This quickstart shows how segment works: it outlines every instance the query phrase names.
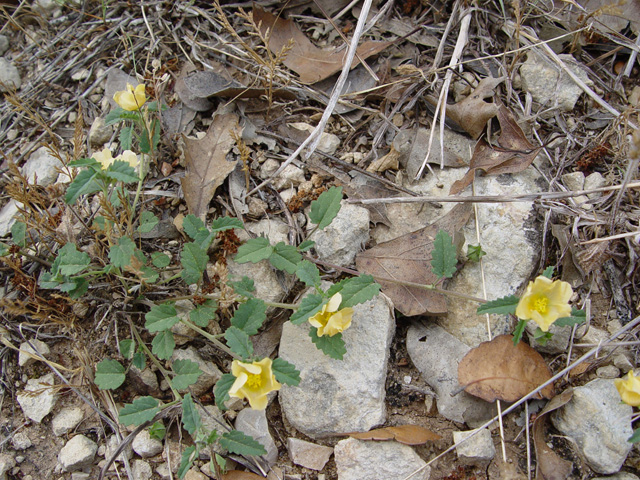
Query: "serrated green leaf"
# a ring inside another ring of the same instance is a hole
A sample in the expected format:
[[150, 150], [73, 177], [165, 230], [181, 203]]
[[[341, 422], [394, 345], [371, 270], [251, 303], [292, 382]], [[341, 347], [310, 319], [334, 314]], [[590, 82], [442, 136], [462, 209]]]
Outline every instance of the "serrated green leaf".
[[94, 167], [100, 170], [101, 166], [102, 165], [93, 158], [79, 158], [81, 159], [74, 160], [69, 162], [68, 165], [70, 167], [80, 168], [81, 167]]
[[317, 224], [319, 229], [322, 230], [332, 222], [337, 215], [341, 207], [342, 191], [342, 187], [331, 187], [330, 189], [322, 193], [316, 200], [311, 203], [309, 217], [312, 223]]
[[126, 126], [121, 129], [119, 137], [120, 145], [123, 150], [130, 150], [131, 148], [133, 136], [133, 126]]
[[78, 251], [74, 243], [67, 243], [58, 251], [58, 257], [60, 260], [58, 270], [62, 275], [74, 275], [80, 273], [88, 267], [90, 263], [90, 258], [87, 253]]
[[267, 454], [264, 446], [254, 439], [237, 430], [232, 430], [232, 431], [224, 433], [220, 439], [220, 445], [229, 451], [229, 452], [244, 456], [250, 455], [257, 456]]
[[168, 360], [172, 355], [174, 351], [175, 347], [175, 340], [172, 331], [168, 329], [159, 332], [152, 340], [152, 353], [160, 359], [164, 360]]
[[467, 252], [466, 256], [470, 261], [479, 262], [481, 257], [485, 256], [487, 254], [482, 249], [481, 245], [468, 245], [467, 248]]
[[162, 441], [166, 434], [166, 429], [163, 423], [159, 421], [156, 421], [150, 426], [148, 431], [151, 438]]
[[630, 443], [636, 443], [640, 442], [640, 429], [636, 429], [635, 431], [634, 429], [632, 436], [628, 439], [626, 440]]
[[207, 253], [195, 242], [185, 243], [181, 255], [181, 263], [184, 269], [182, 272], [182, 278], [189, 284], [197, 283], [200, 279], [202, 274], [206, 268], [209, 259]]
[[96, 365], [95, 384], [102, 390], [116, 389], [124, 383], [126, 377], [125, 373], [125, 369], [118, 361], [110, 359], [104, 359]]
[[136, 345], [134, 340], [130, 339], [126, 339], [119, 342], [119, 349], [122, 356], [126, 359], [130, 360], [133, 356], [135, 352]]
[[8, 245], [0, 242], [0, 257], [8, 255], [10, 251], [10, 249]]
[[63, 291], [66, 291], [72, 299], [77, 299], [84, 295], [88, 291], [89, 285], [88, 279], [80, 278], [74, 278], [70, 285], [72, 287], [65, 290], [59, 288]]
[[163, 268], [167, 267], [170, 263], [171, 262], [171, 258], [167, 255], [163, 253], [159, 252], [153, 252], [151, 255], [151, 261], [154, 266], [158, 268]]
[[187, 359], [174, 360], [172, 367], [173, 372], [176, 374], [171, 381], [172, 385], [178, 390], [182, 390], [197, 382], [196, 381], [203, 372], [200, 369], [197, 363]]
[[127, 161], [116, 160], [106, 169], [102, 173], [106, 178], [127, 183], [131, 183], [138, 182], [139, 178], [136, 173], [134, 168]]
[[306, 296], [301, 300], [300, 305], [296, 311], [291, 315], [289, 319], [293, 324], [297, 325], [301, 324], [320, 311], [322, 307], [328, 300], [317, 294], [311, 294]]
[[155, 283], [159, 279], [159, 275], [156, 271], [151, 268], [147, 266], [142, 266], [137, 273], [138, 278], [144, 283], [151, 284]]
[[151, 333], [169, 329], [179, 321], [174, 304], [163, 304], [161, 305], [154, 305], [149, 312], [145, 315], [145, 327]]
[[551, 280], [554, 274], [554, 268], [553, 266], [549, 266], [542, 272], [542, 276], [543, 276]]
[[120, 107], [116, 107], [108, 113], [105, 117], [105, 124], [106, 126], [114, 124], [119, 122], [123, 120], [138, 120], [138, 113], [133, 111], [127, 111]]
[[211, 225], [211, 232], [217, 232], [226, 230], [234, 228], [244, 229], [243, 222], [236, 218], [226, 217], [222, 217], [214, 220]]
[[526, 320], [520, 320], [516, 326], [516, 327], [513, 334], [513, 340], [514, 346], [518, 346], [517, 345], [521, 339], [525, 329], [527, 322]]
[[225, 332], [224, 337], [230, 349], [244, 360], [248, 359], [253, 353], [253, 346], [247, 333], [234, 326], [230, 326]]
[[211, 320], [215, 318], [216, 314], [217, 306], [214, 301], [212, 305], [202, 305], [198, 306], [189, 313], [190, 319], [194, 324], [198, 326], [203, 328], [207, 326]]
[[511, 295], [487, 302], [478, 306], [477, 311], [477, 315], [488, 314], [514, 314], [519, 301], [519, 296]]
[[304, 241], [298, 245], [298, 250], [301, 252], [305, 252], [309, 250], [315, 246], [315, 241], [311, 240], [306, 240]]
[[231, 374], [226, 373], [217, 381], [214, 387], [214, 395], [216, 404], [220, 410], [226, 410], [225, 402], [230, 398], [228, 393], [230, 389], [234, 383], [237, 378]]
[[131, 264], [131, 259], [136, 249], [136, 243], [130, 238], [126, 236], [118, 239], [117, 244], [111, 246], [108, 256], [111, 262], [115, 267], [122, 268]]
[[451, 278], [456, 271], [457, 258], [456, 253], [456, 248], [453, 244], [451, 236], [443, 230], [439, 230], [435, 236], [431, 263], [433, 273], [440, 278]]
[[335, 359], [342, 360], [346, 351], [346, 347], [341, 333], [338, 333], [333, 336], [323, 335], [325, 336], [318, 337], [316, 327], [311, 327], [309, 333], [312, 341], [316, 346], [320, 350], [326, 355]]
[[184, 479], [187, 473], [191, 468], [195, 459], [199, 456], [195, 446], [191, 446], [186, 448], [182, 454], [181, 458], [181, 462], [178, 469], [177, 474], [180, 479]]
[[234, 282], [230, 282], [230, 284], [234, 290], [236, 294], [244, 296], [249, 298], [253, 297], [256, 290], [253, 279], [251, 279], [247, 276], [243, 276], [241, 280]]
[[248, 335], [253, 335], [257, 334], [259, 329], [266, 318], [266, 304], [261, 299], [251, 298], [245, 303], [239, 305], [238, 308], [231, 319], [231, 325], [243, 331]]
[[96, 182], [96, 180], [98, 173], [92, 169], [80, 171], [69, 185], [65, 194], [65, 202], [68, 204], [72, 204], [82, 195], [92, 193], [100, 190], [100, 186]]
[[209, 233], [208, 229], [205, 226], [203, 221], [191, 213], [184, 218], [183, 223], [183, 229], [186, 234], [191, 238], [195, 240], [198, 233], [203, 230]]
[[[113, 189], [109, 197], [109, 200], [114, 208], [119, 209], [122, 205], [122, 200], [127, 198], [128, 193], [125, 190], [124, 185], [119, 185]], [[109, 184], [110, 179], [105, 177], [105, 179]]]
[[155, 150], [159, 142], [160, 136], [160, 125], [157, 119], [154, 119], [149, 128], [151, 132], [151, 138], [149, 138], [149, 131], [146, 129], [144, 129], [140, 137], [140, 143], [139, 147], [141, 152], [147, 154], [151, 153], [152, 149]]
[[11, 230], [12, 239], [15, 244], [21, 247], [26, 247], [26, 224], [22, 222], [15, 222], [11, 227], [10, 232]]
[[551, 332], [545, 332], [540, 329], [539, 327], [535, 330], [534, 335], [534, 340], [538, 343], [543, 346], [547, 344], [549, 340], [554, 336]]
[[138, 231], [142, 233], [147, 233], [151, 231], [157, 225], [159, 221], [157, 217], [153, 213], [149, 211], [143, 211], [141, 215], [138, 227]]
[[283, 242], [280, 242], [273, 247], [273, 252], [269, 258], [270, 263], [277, 269], [285, 271], [290, 274], [295, 273], [299, 262], [302, 260], [302, 257], [295, 247], [287, 245]]
[[122, 424], [126, 426], [130, 425], [134, 425], [138, 426], [153, 419], [160, 411], [159, 402], [155, 398], [148, 396], [135, 399], [132, 404], [127, 404], [119, 411], [119, 419]]
[[298, 278], [308, 286], [313, 287], [311, 286], [319, 287], [321, 280], [319, 271], [315, 264], [307, 260], [303, 260], [302, 262], [298, 263], [295, 273]]
[[144, 369], [146, 365], [146, 356], [141, 352], [136, 352], [133, 356], [132, 361], [132, 365], [139, 369], [140, 370], [144, 370]]
[[272, 363], [272, 371], [275, 376], [277, 381], [284, 384], [292, 386], [297, 386], [300, 381], [300, 372], [296, 369], [294, 365], [280, 358], [275, 358]]
[[571, 316], [567, 317], [563, 317], [556, 320], [553, 324], [559, 327], [568, 326], [572, 326], [580, 324], [586, 322], [586, 312], [583, 310], [572, 308]]
[[238, 263], [246, 263], [248, 262], [255, 263], [269, 258], [273, 252], [273, 248], [267, 238], [263, 237], [258, 237], [247, 241], [246, 243], [240, 246], [234, 260]]
[[379, 292], [381, 287], [375, 281], [371, 275], [365, 275], [367, 274], [347, 279], [341, 283], [342, 287], [340, 291], [342, 298], [340, 308], [352, 307], [358, 304], [363, 303], [375, 297]]
[[197, 410], [192, 398], [191, 393], [189, 393], [184, 396], [182, 403], [183, 414], [182, 415], [182, 422], [185, 428], [189, 434], [193, 436], [198, 429], [202, 426], [202, 423], [200, 415]]

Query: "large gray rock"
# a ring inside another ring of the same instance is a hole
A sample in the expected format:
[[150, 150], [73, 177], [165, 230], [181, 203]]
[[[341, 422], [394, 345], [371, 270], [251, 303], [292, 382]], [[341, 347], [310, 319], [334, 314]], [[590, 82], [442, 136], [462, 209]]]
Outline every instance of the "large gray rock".
[[133, 480], [147, 480], [151, 479], [153, 473], [151, 467], [149, 463], [143, 460], [135, 460], [133, 463], [132, 470], [133, 476]]
[[278, 449], [268, 429], [268, 423], [265, 410], [256, 410], [249, 408], [245, 408], [239, 412], [235, 422], [235, 429], [240, 431], [252, 437], [257, 441], [264, 446], [267, 453], [262, 457], [268, 462], [269, 466], [273, 466], [278, 461]]
[[21, 78], [17, 68], [14, 64], [2, 57], [0, 57], [0, 93], [7, 92], [11, 91], [11, 90], [20, 88], [21, 84]]
[[145, 429], [138, 433], [132, 442], [131, 446], [134, 452], [143, 458], [152, 457], [162, 452], [163, 448], [163, 444], [160, 440], [151, 437], [149, 431]]
[[453, 437], [458, 457], [462, 464], [471, 465], [481, 465], [486, 466], [494, 458], [496, 451], [492, 439], [490, 431], [485, 428], [471, 436], [477, 430], [465, 431], [453, 431]]
[[58, 455], [58, 462], [65, 471], [72, 471], [79, 470], [87, 466], [91, 465], [93, 461], [98, 448], [97, 444], [83, 435], [76, 435], [61, 449]]
[[631, 421], [632, 415], [632, 407], [621, 402], [613, 381], [608, 379], [596, 379], [581, 387], [574, 387], [572, 399], [565, 405], [550, 416], [555, 427], [561, 432], [571, 438], [590, 467], [598, 473], [609, 474], [618, 472], [626, 459], [633, 445], [626, 440], [633, 434]]
[[349, 438], [338, 442], [334, 451], [339, 480], [397, 480], [409, 477], [413, 480], [427, 480], [430, 476], [430, 469], [411, 447], [394, 442], [370, 442]]
[[37, 184], [41, 186], [47, 186], [56, 182], [59, 174], [59, 169], [63, 166], [58, 158], [53, 155], [48, 147], [41, 147], [31, 154], [28, 160], [22, 168], [21, 171], [30, 183], [35, 183], [37, 178]]
[[407, 333], [406, 347], [412, 361], [421, 374], [422, 379], [428, 383], [436, 392], [438, 412], [449, 420], [465, 423], [472, 427], [476, 427], [482, 424], [495, 415], [496, 411], [495, 405], [463, 392], [451, 395], [459, 391], [458, 376], [457, 372], [459, 363], [466, 353], [471, 349], [439, 326], [434, 324], [424, 325], [419, 324], [410, 326]]
[[[25, 387], [24, 392], [17, 395], [17, 399], [23, 411], [24, 415], [39, 424], [44, 417], [50, 413], [56, 403], [57, 397], [55, 388], [52, 388], [55, 382], [53, 372], [36, 379], [30, 379]], [[29, 393], [38, 391], [38, 394]]]
[[335, 360], [323, 354], [312, 342], [309, 336], [309, 324], [297, 325], [286, 322], [283, 327], [280, 348], [280, 357], [295, 365], [300, 372], [301, 381], [297, 387], [283, 386], [279, 393], [280, 404], [287, 420], [298, 430], [311, 438], [315, 438], [353, 431], [365, 431], [384, 422], [386, 416], [385, 387], [389, 349], [395, 328], [393, 313], [384, 296], [380, 295], [369, 301], [355, 306], [351, 326], [343, 334], [347, 352], [342, 360]]
[[275, 270], [266, 259], [257, 263], [249, 263], [239, 264], [229, 259], [227, 266], [230, 278], [235, 281], [241, 280], [244, 275], [254, 280], [254, 284], [256, 288], [256, 295], [257, 297], [270, 302], [279, 302], [285, 294], [285, 290], [282, 285]]
[[52, 421], [52, 427], [53, 433], [57, 436], [65, 435], [74, 429], [84, 418], [84, 413], [81, 407], [64, 407], [55, 415]]

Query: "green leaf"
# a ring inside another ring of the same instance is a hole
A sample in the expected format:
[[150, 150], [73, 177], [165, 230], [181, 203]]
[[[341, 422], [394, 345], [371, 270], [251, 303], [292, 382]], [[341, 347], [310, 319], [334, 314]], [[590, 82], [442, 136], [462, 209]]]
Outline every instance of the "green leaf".
[[131, 404], [127, 404], [119, 411], [119, 419], [122, 424], [126, 426], [130, 425], [134, 425], [138, 426], [153, 419], [160, 411], [159, 402], [155, 398], [148, 396], [138, 398]]
[[287, 245], [283, 242], [280, 242], [273, 247], [273, 252], [269, 258], [270, 263], [277, 269], [285, 271], [290, 274], [295, 273], [299, 262], [302, 260], [302, 257], [295, 247]]
[[119, 342], [119, 349], [122, 356], [126, 359], [131, 360], [135, 352], [135, 341], [131, 339], [126, 339]]
[[320, 273], [316, 265], [311, 262], [307, 260], [304, 260], [297, 265], [295, 273], [298, 278], [308, 286], [313, 287], [319, 287], [321, 282]]
[[17, 245], [21, 247], [26, 247], [26, 224], [22, 222], [15, 222], [11, 227], [11, 233], [13, 242]]
[[159, 332], [152, 340], [152, 353], [157, 357], [162, 360], [168, 360], [172, 355], [174, 351], [175, 347], [175, 342], [173, 334], [170, 330], [167, 329]]
[[456, 253], [456, 248], [453, 244], [451, 236], [448, 233], [441, 229], [437, 233], [435, 237], [431, 263], [433, 273], [440, 278], [451, 278], [456, 271], [457, 258]]
[[198, 429], [202, 426], [201, 418], [192, 399], [191, 393], [189, 393], [184, 396], [182, 403], [183, 414], [182, 415], [182, 423], [189, 434], [193, 436]]
[[131, 111], [127, 111], [120, 107], [116, 107], [108, 113], [105, 117], [105, 124], [106, 126], [114, 124], [119, 122], [123, 120], [138, 120], [138, 113]]
[[173, 361], [172, 370], [177, 374], [171, 381], [172, 385], [178, 390], [182, 390], [185, 389], [196, 382], [199, 376], [203, 373], [200, 369], [197, 363], [187, 359], [181, 359]]
[[10, 250], [8, 245], [0, 242], [0, 257], [8, 255]]
[[133, 357], [132, 361], [132, 365], [139, 369], [140, 370], [144, 370], [144, 369], [146, 365], [146, 356], [141, 352], [136, 352]]
[[551, 332], [545, 332], [541, 329], [538, 327], [534, 333], [534, 340], [543, 346], [547, 344], [549, 340], [554, 336]]
[[157, 217], [153, 213], [149, 211], [143, 211], [140, 217], [140, 221], [138, 227], [138, 231], [142, 233], [147, 233], [151, 231], [157, 225], [159, 221]]
[[151, 255], [151, 261], [154, 266], [158, 268], [163, 268], [167, 267], [170, 263], [171, 262], [171, 258], [167, 255], [163, 253], [159, 252], [153, 252]]
[[231, 319], [231, 325], [243, 331], [248, 335], [253, 335], [257, 334], [259, 329], [266, 318], [266, 304], [261, 299], [251, 298], [245, 303], [239, 305], [235, 313]]
[[248, 359], [253, 353], [253, 346], [247, 333], [234, 326], [230, 326], [225, 332], [224, 337], [230, 349], [244, 360]]
[[86, 279], [82, 278], [74, 278], [71, 283], [67, 284], [67, 288], [60, 287], [60, 290], [67, 292], [72, 299], [78, 299], [87, 292], [89, 287], [89, 283]]
[[342, 191], [342, 187], [331, 187], [330, 189], [322, 193], [316, 200], [311, 203], [309, 217], [312, 223], [317, 224], [319, 229], [322, 230], [332, 222], [337, 215], [341, 207]]
[[147, 266], [143, 266], [138, 270], [141, 270], [137, 274], [138, 278], [143, 282], [149, 284], [155, 283], [159, 279], [159, 274], [154, 270]]
[[296, 369], [294, 365], [280, 358], [275, 358], [272, 363], [272, 371], [275, 376], [277, 381], [284, 384], [292, 386], [297, 386], [300, 381], [300, 372]]
[[551, 280], [554, 274], [554, 268], [553, 266], [549, 266], [542, 272], [542, 276], [543, 276]]
[[220, 445], [229, 451], [229, 452], [244, 456], [252, 455], [257, 456], [267, 454], [264, 446], [251, 437], [237, 430], [232, 430], [232, 431], [224, 433], [220, 439]]
[[228, 393], [230, 389], [234, 383], [236, 378], [233, 374], [226, 373], [217, 381], [214, 387], [214, 395], [216, 404], [220, 410], [226, 410], [225, 402], [230, 398]]
[[567, 326], [571, 326], [583, 323], [586, 321], [586, 312], [583, 310], [572, 308], [571, 316], [567, 317], [563, 317], [556, 320], [553, 324], [559, 327]]
[[470, 261], [479, 262], [480, 258], [487, 254], [482, 249], [481, 245], [468, 245], [467, 248], [467, 252], [466, 256]]
[[234, 228], [244, 229], [243, 222], [236, 218], [226, 217], [222, 217], [214, 220], [211, 225], [211, 232], [217, 232], [226, 230]]
[[119, 137], [120, 145], [123, 150], [130, 150], [131, 148], [133, 136], [133, 126], [126, 126], [121, 129]]
[[135, 171], [134, 167], [133, 167], [127, 162], [119, 160], [116, 160], [105, 170], [102, 172], [104, 176], [112, 180], [121, 181], [125, 183], [131, 183], [138, 182], [139, 178]]
[[111, 246], [108, 256], [111, 262], [115, 267], [122, 268], [131, 264], [131, 259], [136, 249], [136, 243], [130, 238], [126, 236], [118, 239], [118, 243]]
[[318, 337], [316, 327], [311, 327], [309, 333], [313, 343], [315, 344], [318, 349], [328, 356], [335, 359], [342, 360], [344, 355], [346, 352], [346, 347], [341, 333], [338, 333], [333, 336], [323, 335], [325, 336]]
[[151, 438], [162, 441], [166, 434], [166, 429], [163, 423], [159, 421], [155, 421], [149, 428], [149, 434]]
[[67, 243], [58, 251], [58, 257], [60, 260], [58, 272], [64, 275], [74, 275], [80, 273], [88, 267], [90, 263], [90, 258], [87, 253], [78, 251], [74, 243]]
[[526, 320], [519, 320], [518, 324], [517, 324], [513, 334], [513, 340], [514, 346], [518, 346], [517, 345], [520, 341], [524, 332], [527, 322]]
[[243, 275], [242, 280], [234, 282], [230, 282], [230, 284], [234, 290], [236, 294], [241, 295], [248, 298], [252, 297], [256, 290], [253, 279]]
[[216, 317], [217, 304], [212, 301], [211, 304], [199, 305], [189, 313], [190, 319], [194, 324], [202, 328], [207, 327], [210, 321]]
[[156, 150], [159, 142], [160, 136], [160, 125], [157, 119], [154, 119], [150, 126], [151, 134], [151, 139], [149, 139], [149, 133], [145, 128], [143, 131], [140, 138], [140, 151], [147, 154], [151, 153], [152, 150]]
[[358, 304], [363, 303], [375, 297], [379, 292], [381, 287], [375, 281], [371, 275], [364, 274], [357, 277], [353, 277], [340, 282], [342, 288], [339, 290], [342, 296], [342, 302], [339, 308], [352, 307]]
[[69, 167], [73, 167], [77, 168], [82, 167], [94, 167], [99, 170], [101, 168], [101, 164], [98, 162], [93, 158], [79, 158], [81, 159], [74, 160], [69, 162], [68, 165]]
[[183, 229], [186, 234], [191, 238], [195, 240], [199, 232], [203, 230], [209, 233], [208, 229], [205, 226], [203, 221], [191, 213], [184, 218], [183, 223]]
[[238, 263], [245, 263], [249, 262], [254, 263], [267, 259], [273, 254], [273, 248], [266, 237], [258, 237], [247, 241], [247, 242], [239, 247], [234, 260]]
[[315, 242], [312, 240], [306, 240], [304, 241], [298, 245], [298, 250], [301, 252], [305, 252], [309, 250], [315, 246]]
[[183, 479], [192, 466], [194, 461], [198, 456], [198, 452], [195, 446], [191, 446], [186, 448], [182, 454], [181, 461], [177, 473], [179, 478]]
[[95, 383], [101, 390], [116, 389], [124, 383], [126, 377], [125, 373], [125, 369], [117, 360], [106, 359], [99, 362], [96, 366]]
[[89, 170], [84, 170], [79, 173], [69, 185], [65, 194], [65, 201], [68, 205], [74, 203], [81, 195], [95, 192], [100, 190], [99, 185], [95, 182], [98, 173], [90, 168]]
[[154, 305], [149, 312], [145, 315], [146, 322], [145, 323], [145, 327], [151, 333], [169, 329], [179, 321], [174, 304], [168, 303], [169, 304]]
[[167, 105], [163, 104], [159, 104], [158, 101], [154, 100], [154, 101], [149, 102], [146, 104], [146, 108], [147, 108], [149, 112], [154, 112], [167, 110], [169, 108]]
[[301, 300], [300, 305], [296, 311], [291, 315], [289, 319], [293, 324], [297, 325], [301, 324], [320, 311], [322, 307], [328, 300], [317, 294], [311, 294], [306, 296]]
[[632, 435], [632, 436], [627, 439], [628, 442], [632, 443], [636, 443], [640, 442], [640, 429], [635, 429]]
[[[225, 458], [216, 453], [215, 456], [215, 461], [218, 465], [223, 473], [227, 473], [227, 462]], [[215, 472], [215, 467], [211, 466], [210, 470]]]
[[477, 311], [477, 315], [488, 314], [514, 314], [519, 301], [519, 296], [511, 295], [487, 302], [478, 306]]
[[185, 243], [181, 255], [181, 263], [184, 269], [182, 272], [182, 278], [189, 284], [195, 284], [200, 280], [202, 273], [206, 268], [209, 259], [207, 253], [195, 242]]

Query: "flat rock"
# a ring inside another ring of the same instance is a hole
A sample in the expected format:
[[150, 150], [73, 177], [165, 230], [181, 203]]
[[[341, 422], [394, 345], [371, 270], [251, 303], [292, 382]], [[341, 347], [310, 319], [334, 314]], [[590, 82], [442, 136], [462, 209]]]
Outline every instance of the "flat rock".
[[267, 454], [262, 456], [268, 463], [272, 467], [278, 460], [278, 449], [269, 431], [265, 410], [254, 410], [250, 408], [245, 408], [239, 412], [235, 421], [235, 429], [240, 431], [252, 437], [266, 448]]
[[315, 248], [321, 260], [341, 266], [352, 265], [357, 254], [369, 239], [369, 228], [370, 216], [369, 211], [365, 208], [349, 204], [342, 200], [342, 206], [336, 218], [324, 229], [316, 232], [309, 238], [316, 242]]
[[[105, 454], [105, 459], [110, 459], [114, 455], [118, 448], [121, 442], [115, 435], [112, 435], [107, 438]], [[131, 446], [132, 445], [128, 445], [117, 457], [115, 461], [120, 462], [124, 462], [125, 458], [128, 460], [132, 459], [133, 453]]]
[[256, 296], [266, 301], [273, 302], [279, 302], [285, 294], [285, 290], [282, 285], [275, 270], [266, 259], [257, 263], [250, 263], [238, 264], [232, 260], [228, 260], [227, 265], [230, 278], [234, 281], [240, 281], [244, 275], [254, 280], [254, 284], [256, 288]]
[[485, 427], [470, 438], [466, 439], [477, 430], [465, 431], [453, 431], [453, 439], [456, 446], [456, 450], [459, 460], [466, 465], [481, 465], [486, 466], [494, 458], [496, 451], [490, 431]]
[[55, 415], [51, 423], [53, 432], [57, 436], [65, 435], [74, 429], [84, 418], [84, 413], [82, 408], [78, 407], [64, 407]]
[[18, 364], [23, 367], [34, 363], [38, 360], [29, 354], [34, 354], [38, 353], [42, 356], [45, 356], [50, 353], [49, 347], [45, 343], [37, 339], [33, 339], [28, 342], [23, 342], [20, 346], [20, 350], [18, 360]]
[[32, 446], [32, 442], [28, 435], [26, 431], [21, 431], [12, 436], [11, 442], [14, 449], [19, 450], [25, 450]]
[[[339, 137], [334, 134], [326, 132], [321, 132], [320, 139], [317, 148], [318, 150], [326, 153], [332, 155], [335, 153], [341, 142]], [[292, 123], [288, 125], [298, 130], [310, 134], [315, 128], [314, 126], [304, 123], [301, 122], [297, 123]]]
[[13, 89], [17, 90], [21, 85], [21, 78], [18, 70], [14, 63], [11, 62], [0, 56], [0, 93], [12, 91]]
[[20, 204], [13, 199], [9, 199], [9, 200], [3, 207], [0, 211], [0, 237], [3, 237], [9, 234], [13, 225], [16, 221], [19, 214], [19, 206]]
[[189, 360], [197, 364], [203, 373], [198, 378], [195, 384], [188, 387], [189, 389], [194, 395], [199, 396], [210, 391], [213, 386], [221, 377], [222, 373], [214, 363], [203, 359], [192, 346], [185, 349], [175, 350], [172, 356], [172, 361], [183, 359]]
[[274, 187], [279, 190], [294, 187], [299, 185], [306, 180], [305, 179], [304, 170], [294, 165], [287, 165], [284, 169], [273, 181]]
[[8, 472], [16, 466], [16, 460], [10, 454], [2, 453], [0, 456], [0, 480], [6, 480], [6, 473]]
[[163, 444], [160, 440], [151, 437], [149, 431], [145, 429], [140, 432], [133, 440], [131, 446], [134, 452], [143, 458], [152, 457], [162, 452], [163, 448]]
[[384, 422], [386, 417], [385, 394], [385, 384], [390, 343], [396, 328], [392, 310], [384, 296], [379, 295], [369, 301], [355, 306], [351, 326], [343, 334], [347, 352], [342, 360], [335, 360], [323, 354], [312, 342], [308, 334], [309, 324], [294, 325], [290, 322], [284, 323], [280, 345], [280, 357], [296, 366], [300, 373], [301, 380], [298, 386], [292, 387], [284, 385], [279, 392], [280, 405], [286, 418], [299, 431], [312, 438], [334, 435], [338, 433], [367, 430]]
[[28, 160], [21, 170], [22, 174], [28, 179], [29, 183], [36, 183], [41, 186], [48, 186], [56, 182], [59, 174], [59, 170], [62, 166], [60, 160], [52, 154], [48, 147], [40, 147], [30, 155]]
[[406, 348], [413, 363], [420, 372], [422, 379], [436, 391], [438, 412], [449, 420], [467, 424], [472, 427], [477, 427], [495, 415], [496, 411], [495, 405], [468, 394], [463, 391], [453, 396], [459, 389], [457, 368], [460, 361], [466, 354], [470, 348], [438, 325], [432, 324], [427, 325], [415, 324], [407, 330]]
[[72, 471], [79, 470], [87, 466], [91, 465], [93, 461], [98, 448], [97, 444], [83, 435], [77, 435], [70, 439], [60, 451], [58, 455], [58, 462], [65, 471]]
[[93, 122], [90, 128], [88, 136], [89, 142], [92, 146], [97, 147], [101, 147], [105, 144], [110, 141], [111, 137], [113, 134], [113, 127], [105, 124], [104, 118], [100, 117], [96, 117]]
[[552, 413], [551, 418], [553, 425], [561, 432], [571, 438], [588, 464], [595, 472], [603, 474], [610, 474], [618, 472], [626, 459], [633, 446], [627, 440], [633, 433], [631, 421], [633, 408], [621, 402], [613, 381], [608, 379], [596, 379], [583, 386], [573, 388], [573, 397], [566, 405]]
[[620, 472], [613, 475], [605, 477], [593, 477], [592, 480], [640, 480], [639, 477], [631, 473], [625, 472]]
[[150, 464], [143, 460], [135, 459], [132, 466], [133, 480], [147, 480], [151, 479], [153, 473]]
[[262, 236], [268, 238], [272, 245], [274, 245], [282, 241], [286, 244], [289, 244], [288, 238], [289, 226], [280, 220], [274, 219], [264, 219], [257, 222], [249, 223], [246, 224], [246, 230], [257, 236]]
[[[57, 397], [54, 388], [50, 388], [55, 384], [53, 372], [36, 379], [30, 379], [25, 387], [25, 391], [17, 395], [17, 399], [23, 411], [24, 415], [39, 424], [44, 417], [50, 413], [56, 403]], [[28, 394], [26, 392], [34, 392], [39, 391], [40, 393], [36, 395]]]
[[9, 46], [9, 40], [7, 36], [5, 35], [0, 35], [0, 56], [3, 55], [8, 50]]
[[305, 468], [319, 471], [323, 469], [333, 453], [333, 448], [308, 442], [297, 438], [291, 437], [287, 439], [287, 449], [292, 462]]
[[430, 469], [411, 447], [394, 442], [371, 442], [348, 438], [337, 443], [334, 451], [339, 480], [399, 480], [409, 477], [413, 480], [427, 480], [430, 476]]

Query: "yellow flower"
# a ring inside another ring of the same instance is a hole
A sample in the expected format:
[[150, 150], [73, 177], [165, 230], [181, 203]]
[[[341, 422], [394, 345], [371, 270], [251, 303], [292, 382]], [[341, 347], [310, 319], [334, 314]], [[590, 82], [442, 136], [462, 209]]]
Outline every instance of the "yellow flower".
[[553, 323], [559, 318], [570, 316], [571, 312], [571, 307], [568, 303], [573, 293], [571, 286], [566, 282], [557, 280], [555, 281], [543, 276], [538, 276], [534, 282], [529, 282], [525, 293], [521, 298], [516, 309], [516, 316], [524, 320], [534, 320], [539, 326], [542, 331], [546, 332]]
[[614, 383], [624, 403], [633, 406], [640, 406], [640, 378], [635, 377], [633, 372], [631, 369], [628, 373], [626, 381], [624, 378], [615, 379]]
[[91, 156], [102, 165], [101, 169], [105, 170], [116, 160], [112, 156], [111, 150], [109, 148], [105, 148], [100, 152], [96, 152]]
[[139, 164], [138, 156], [132, 151], [130, 150], [125, 150], [122, 154], [118, 155], [114, 160], [115, 161], [123, 161], [128, 163], [131, 167], [136, 168]]
[[126, 89], [115, 93], [113, 98], [116, 103], [125, 110], [130, 111], [138, 111], [146, 101], [145, 84], [140, 84], [135, 87], [127, 83]]
[[313, 326], [317, 328], [317, 333], [318, 337], [325, 335], [332, 336], [347, 329], [350, 325], [352, 320], [353, 309], [348, 307], [338, 310], [343, 298], [340, 293], [336, 293], [322, 308], [322, 310], [309, 318], [309, 323]]
[[272, 361], [269, 357], [262, 360], [251, 363], [246, 363], [235, 360], [232, 363], [231, 370], [236, 379], [229, 391], [229, 396], [242, 399], [247, 399], [252, 409], [261, 410], [265, 409], [268, 401], [267, 394], [273, 391], [277, 391], [281, 388], [281, 384], [277, 382], [272, 371]]

